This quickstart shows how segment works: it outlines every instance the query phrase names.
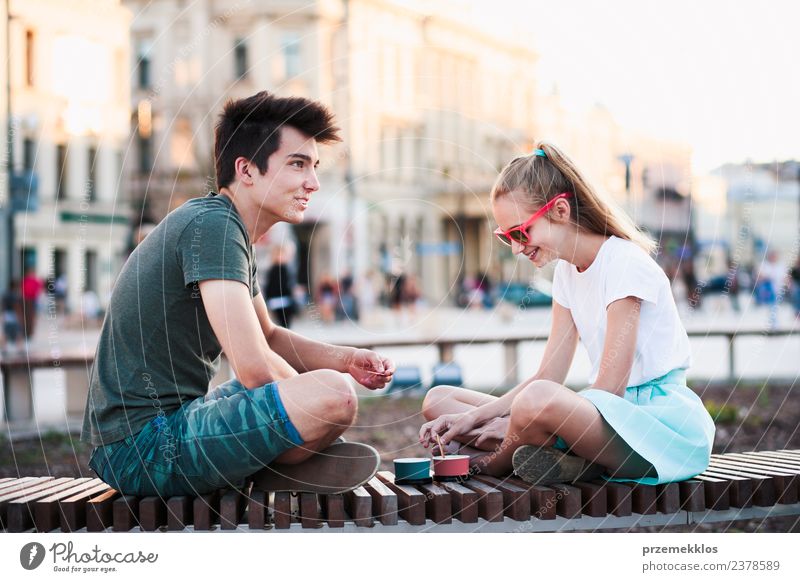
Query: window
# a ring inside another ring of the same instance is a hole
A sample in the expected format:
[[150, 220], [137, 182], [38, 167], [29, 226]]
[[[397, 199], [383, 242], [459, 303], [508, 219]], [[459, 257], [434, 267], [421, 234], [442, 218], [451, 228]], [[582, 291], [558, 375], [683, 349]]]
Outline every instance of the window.
[[23, 145], [23, 162], [25, 171], [33, 171], [34, 167], [35, 153], [35, 149], [36, 145], [32, 138], [24, 138]]
[[298, 33], [294, 32], [288, 32], [283, 35], [282, 49], [284, 61], [285, 73], [286, 79], [294, 77], [300, 74], [301, 70], [300, 38]]
[[56, 196], [57, 200], [62, 200], [66, 198], [67, 194], [68, 173], [67, 158], [67, 144], [58, 144], [56, 154], [56, 185], [57, 183]]
[[26, 85], [33, 88], [35, 80], [35, 50], [34, 52], [35, 38], [32, 30], [27, 30], [25, 37], [25, 73]]
[[151, 71], [151, 58], [150, 54], [151, 50], [151, 44], [149, 40], [140, 40], [137, 49], [137, 55], [136, 69], [138, 73], [138, 85], [140, 89], [148, 89], [152, 86]]
[[53, 256], [53, 271], [56, 278], [66, 274], [67, 263], [67, 259], [66, 250], [58, 248], [55, 248]]
[[147, 175], [152, 171], [153, 162], [152, 155], [152, 138], [139, 136], [138, 140], [139, 144], [138, 150], [139, 156], [139, 170], [140, 174]]
[[97, 292], [97, 252], [92, 250], [86, 250], [85, 255], [84, 290], [89, 291]]
[[92, 202], [96, 200], [97, 155], [97, 148], [93, 146], [88, 149], [86, 194], [88, 201]]
[[235, 70], [235, 76], [237, 80], [246, 78], [248, 75], [248, 53], [246, 41], [240, 38], [236, 40], [234, 48]]

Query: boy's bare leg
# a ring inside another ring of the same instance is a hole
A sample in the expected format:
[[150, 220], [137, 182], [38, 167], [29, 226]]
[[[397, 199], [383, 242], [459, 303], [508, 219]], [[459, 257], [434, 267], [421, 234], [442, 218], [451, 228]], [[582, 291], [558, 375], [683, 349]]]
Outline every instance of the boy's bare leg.
[[357, 396], [349, 379], [344, 375], [333, 370], [315, 370], [278, 382], [278, 391], [289, 418], [304, 441], [303, 445], [290, 449], [275, 459], [276, 463], [289, 464], [301, 463], [315, 453], [326, 448], [351, 426], [355, 420], [357, 412]]
[[250, 477], [255, 487], [273, 491], [284, 490], [332, 494], [352, 490], [371, 479], [379, 468], [380, 458], [375, 448], [362, 443], [334, 442], [354, 421], [357, 409], [357, 399], [351, 381], [343, 374], [330, 370], [317, 370], [278, 382], [278, 391], [288, 416], [303, 440], [304, 444], [291, 449], [277, 457], [273, 462]]

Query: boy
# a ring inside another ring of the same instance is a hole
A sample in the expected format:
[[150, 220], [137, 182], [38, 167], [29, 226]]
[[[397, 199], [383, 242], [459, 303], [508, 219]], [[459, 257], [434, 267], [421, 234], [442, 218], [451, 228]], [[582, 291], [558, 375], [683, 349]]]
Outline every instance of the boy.
[[[224, 486], [242, 486], [247, 478], [263, 489], [334, 493], [352, 489], [371, 479], [380, 460], [374, 448], [338, 438], [356, 419], [357, 398], [346, 372], [367, 388], [378, 389], [390, 382], [395, 365], [372, 351], [324, 344], [304, 337], [272, 323], [258, 285], [252, 244], [278, 222], [300, 223], [313, 193], [319, 189], [317, 145], [341, 141], [331, 113], [320, 103], [301, 98], [280, 98], [265, 92], [226, 104], [215, 130], [215, 158], [218, 192], [189, 201], [169, 214], [137, 247], [123, 267], [114, 289], [97, 348], [81, 438], [95, 446], [88, 465], [105, 481], [125, 494], [162, 496], [205, 493]], [[237, 377], [206, 393], [223, 350]]]

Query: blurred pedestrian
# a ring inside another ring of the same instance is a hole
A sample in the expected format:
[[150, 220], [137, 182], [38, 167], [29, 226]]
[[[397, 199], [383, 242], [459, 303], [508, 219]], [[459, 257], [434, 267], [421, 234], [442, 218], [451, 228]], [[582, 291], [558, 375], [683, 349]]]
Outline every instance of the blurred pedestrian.
[[800, 318], [800, 255], [798, 255], [795, 264], [790, 271], [790, 277], [792, 288], [792, 303], [795, 313], [795, 318]]
[[288, 267], [289, 253], [287, 248], [283, 246], [278, 246], [273, 249], [272, 264], [267, 273], [265, 289], [265, 297], [267, 306], [273, 316], [274, 321], [284, 328], [290, 328], [292, 320], [296, 314], [297, 308], [294, 298], [294, 286], [291, 280], [291, 275]]
[[759, 280], [764, 289], [763, 294], [766, 303], [769, 307], [769, 317], [768, 321], [769, 329], [774, 329], [777, 325], [777, 312], [779, 304], [782, 302], [788, 278], [788, 271], [784, 263], [780, 261], [778, 252], [774, 250], [770, 250], [767, 254], [767, 259], [761, 266], [759, 273]]
[[2, 297], [2, 309], [3, 333], [1, 346], [3, 351], [9, 349], [9, 345], [15, 349], [20, 350], [22, 346], [22, 333], [21, 326], [22, 302], [19, 287], [19, 281], [15, 279], [11, 281], [9, 288]]
[[96, 292], [91, 289], [86, 289], [81, 297], [81, 313], [83, 321], [83, 325], [88, 325], [89, 327], [93, 327], [99, 323], [101, 319], [101, 307], [99, 298]]
[[329, 273], [324, 273], [320, 278], [319, 284], [317, 285], [316, 300], [322, 322], [329, 323], [334, 321], [336, 304], [337, 300], [336, 294], [337, 290], [335, 281]]
[[357, 299], [354, 290], [354, 281], [352, 275], [347, 273], [340, 278], [339, 285], [339, 295], [336, 308], [336, 320], [343, 320], [358, 321], [359, 317], [359, 308]]
[[39, 299], [43, 289], [43, 283], [41, 279], [36, 276], [33, 266], [25, 269], [25, 275], [22, 281], [23, 323], [22, 329], [24, 338], [27, 344], [35, 332], [35, 328]]
[[729, 260], [728, 265], [728, 270], [726, 280], [726, 289], [733, 311], [738, 313], [740, 310], [739, 300], [740, 284], [739, 264], [732, 260]]

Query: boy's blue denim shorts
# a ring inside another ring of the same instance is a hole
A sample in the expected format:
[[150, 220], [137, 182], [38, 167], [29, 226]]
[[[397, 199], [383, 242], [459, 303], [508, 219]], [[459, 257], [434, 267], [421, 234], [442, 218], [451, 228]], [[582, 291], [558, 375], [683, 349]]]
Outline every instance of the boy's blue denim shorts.
[[286, 451], [305, 443], [286, 413], [275, 382], [249, 390], [235, 379], [218, 386], [204, 396], [189, 402], [177, 410], [154, 418], [142, 430], [123, 439], [94, 449], [88, 465], [105, 482], [122, 493], [140, 496], [165, 496], [205, 494], [224, 487], [244, 487], [245, 479]]

